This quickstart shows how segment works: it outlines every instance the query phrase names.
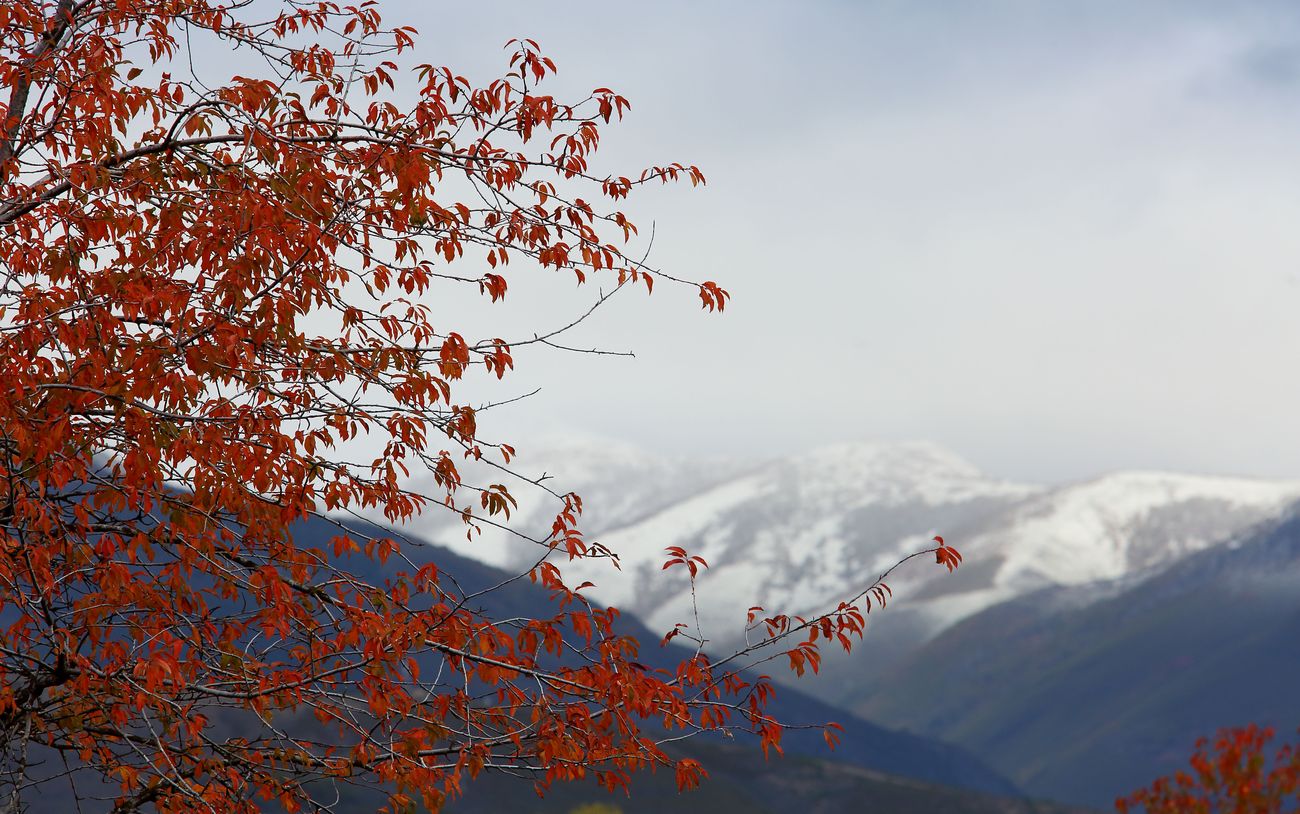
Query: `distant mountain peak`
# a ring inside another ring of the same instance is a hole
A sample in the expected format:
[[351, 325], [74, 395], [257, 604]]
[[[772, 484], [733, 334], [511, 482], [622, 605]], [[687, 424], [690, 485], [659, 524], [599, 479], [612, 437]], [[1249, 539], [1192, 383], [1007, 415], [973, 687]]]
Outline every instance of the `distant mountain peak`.
[[800, 466], [819, 466], [837, 469], [844, 468], [898, 476], [921, 476], [938, 473], [971, 477], [983, 477], [983, 473], [974, 465], [953, 451], [935, 442], [920, 440], [890, 441], [859, 440], [827, 444], [781, 459]]
[[898, 506], [909, 504], [941, 505], [991, 497], [1022, 497], [1040, 491], [1041, 487], [1000, 481], [989, 477], [968, 461], [945, 447], [930, 441], [860, 441], [829, 445], [768, 463], [766, 470], [803, 499], [831, 510], [876, 504]]

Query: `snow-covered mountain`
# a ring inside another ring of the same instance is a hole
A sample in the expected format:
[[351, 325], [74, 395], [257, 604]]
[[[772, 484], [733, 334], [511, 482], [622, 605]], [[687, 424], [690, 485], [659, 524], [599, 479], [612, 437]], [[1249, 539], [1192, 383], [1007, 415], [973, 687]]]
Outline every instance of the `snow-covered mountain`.
[[602, 561], [561, 563], [570, 582], [592, 581], [592, 597], [642, 617], [654, 629], [667, 630], [679, 622], [693, 623], [695, 610], [684, 570], [661, 571], [665, 547], [675, 544], [703, 557], [711, 564], [698, 580], [700, 627], [718, 645], [738, 642], [747, 608], [757, 603], [772, 611], [808, 615], [853, 595], [887, 567], [940, 533], [963, 552], [967, 562], [955, 575], [926, 562], [912, 562], [889, 580], [899, 597], [882, 622], [895, 614], [906, 618], [910, 637], [923, 639], [986, 607], [1046, 586], [1096, 584], [1148, 575], [1275, 515], [1300, 497], [1300, 483], [1129, 471], [1056, 488], [1006, 482], [983, 475], [977, 468], [934, 443], [846, 443], [777, 461], [725, 479], [638, 520], [613, 527], [592, 526], [596, 538], [619, 554], [621, 571]]
[[915, 549], [941, 530], [969, 527], [991, 514], [1007, 509], [1038, 493], [1039, 487], [995, 481], [940, 446], [928, 443], [842, 444], [769, 463], [665, 508], [641, 521], [598, 533], [597, 538], [619, 555], [621, 572], [600, 561], [566, 564], [564, 569], [569, 578], [597, 583], [592, 596], [635, 613], [663, 630], [694, 617], [688, 581], [681, 572], [661, 572], [665, 546], [677, 545], [704, 557], [712, 566], [699, 577], [700, 612], [703, 630], [714, 641], [728, 641], [741, 630], [747, 608], [755, 604], [794, 613], [810, 612], [854, 592], [905, 552]]
[[[747, 609], [757, 603], [770, 611], [808, 615], [854, 595], [894, 562], [941, 534], [965, 555], [965, 564], [954, 575], [931, 563], [913, 561], [889, 579], [898, 596], [887, 614], [872, 620], [877, 630], [915, 646], [954, 623], [995, 604], [1052, 585], [1095, 585], [1101, 597], [1109, 584], [1145, 577], [1275, 515], [1300, 496], [1300, 481], [1270, 481], [1150, 472], [1122, 472], [1055, 488], [993, 479], [942, 446], [927, 442], [839, 444], [758, 465], [722, 460], [669, 459], [626, 444], [586, 438], [555, 437], [522, 445], [514, 469], [527, 477], [551, 476], [544, 482], [556, 492], [576, 491], [585, 498], [584, 532], [618, 553], [620, 569], [608, 560], [557, 561], [570, 584], [595, 582], [588, 595], [641, 617], [652, 629], [667, 631], [679, 622], [694, 623], [696, 609], [684, 569], [661, 570], [667, 546], [680, 546], [710, 562], [698, 581], [698, 610], [703, 633], [720, 647], [739, 642]], [[524, 567], [539, 556], [539, 548], [492, 528], [468, 541], [459, 521], [434, 511], [413, 530], [491, 566]], [[541, 490], [507, 480], [520, 503], [511, 526], [538, 539], [547, 537], [558, 504]], [[480, 480], [503, 479], [499, 473], [483, 472]]]
[[1262, 521], [1275, 517], [1300, 497], [1300, 481], [1276, 481], [1198, 476], [1156, 472], [1119, 472], [1081, 483], [1049, 490], [988, 518], [976, 532], [960, 543], [969, 564], [991, 572], [986, 580], [971, 580], [961, 573], [934, 586], [947, 589], [927, 600], [924, 610], [935, 631], [994, 604], [1047, 586], [1105, 585], [1143, 579], [1179, 561], [1183, 557], [1223, 542]]

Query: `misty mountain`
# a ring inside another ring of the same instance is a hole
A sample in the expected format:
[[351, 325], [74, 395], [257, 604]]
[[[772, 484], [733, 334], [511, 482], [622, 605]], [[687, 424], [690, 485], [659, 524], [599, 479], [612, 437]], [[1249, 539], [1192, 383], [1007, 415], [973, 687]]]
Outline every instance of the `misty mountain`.
[[[710, 563], [697, 582], [701, 629], [719, 647], [740, 642], [746, 610], [756, 603], [771, 611], [810, 615], [856, 593], [890, 565], [940, 533], [966, 556], [965, 565], [954, 574], [922, 562], [911, 563], [889, 580], [898, 598], [885, 613], [871, 616], [870, 663], [855, 660], [849, 677], [832, 667], [832, 695], [854, 694], [853, 680], [869, 676], [952, 625], [991, 606], [1053, 586], [1088, 585], [1150, 575], [1277, 514], [1300, 495], [1300, 483], [1124, 471], [1082, 483], [1052, 488], [995, 480], [943, 448], [929, 443], [860, 444], [832, 446], [741, 471], [630, 521], [627, 512], [604, 516], [607, 526], [589, 525], [594, 537], [618, 553], [620, 570], [604, 560], [567, 563], [563, 569], [570, 580], [594, 582], [594, 597], [637, 615], [661, 633], [695, 618], [689, 582], [681, 571], [661, 572], [665, 546], [678, 545]], [[616, 485], [624, 494], [636, 492], [634, 472], [622, 484], [596, 467], [586, 471], [596, 496]], [[600, 497], [587, 497], [587, 505], [600, 506]], [[694, 483], [708, 479], [697, 471]]]

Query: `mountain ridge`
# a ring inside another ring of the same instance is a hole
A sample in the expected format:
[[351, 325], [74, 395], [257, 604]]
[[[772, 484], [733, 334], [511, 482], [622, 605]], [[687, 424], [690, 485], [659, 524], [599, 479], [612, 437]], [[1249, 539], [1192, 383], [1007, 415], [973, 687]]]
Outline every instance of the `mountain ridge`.
[[854, 594], [887, 567], [941, 534], [966, 555], [966, 565], [954, 576], [918, 565], [896, 575], [899, 600], [878, 625], [891, 625], [890, 614], [913, 616], [904, 626], [926, 638], [987, 607], [1047, 586], [1104, 582], [1152, 573], [1272, 516], [1300, 495], [1300, 481], [1276, 481], [1149, 471], [1119, 471], [1081, 482], [1052, 487], [1015, 483], [985, 476], [974, 466], [932, 442], [835, 444], [747, 469], [628, 521], [615, 517], [590, 535], [618, 554], [621, 571], [600, 560], [562, 564], [571, 579], [594, 582], [593, 597], [632, 612], [662, 631], [695, 617], [689, 582], [677, 574], [659, 574], [664, 548], [674, 544], [706, 558], [712, 567], [697, 580], [699, 608], [706, 635], [720, 643], [737, 643], [747, 607], [759, 603], [769, 610], [807, 615]]

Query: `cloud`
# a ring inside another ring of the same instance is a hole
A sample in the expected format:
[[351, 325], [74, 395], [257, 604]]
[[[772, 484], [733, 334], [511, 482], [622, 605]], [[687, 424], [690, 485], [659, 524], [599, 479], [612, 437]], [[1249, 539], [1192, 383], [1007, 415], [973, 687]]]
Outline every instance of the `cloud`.
[[[696, 317], [690, 295], [670, 292], [628, 298], [583, 327], [579, 342], [637, 351], [636, 361], [541, 356], [521, 361], [520, 387], [564, 380], [501, 421], [575, 426], [682, 451], [781, 452], [823, 441], [861, 437], [936, 437], [1001, 475], [1057, 480], [1130, 465], [1283, 476], [1300, 471], [1300, 379], [1291, 375], [1300, 353], [1300, 322], [1294, 319], [1300, 273], [1299, 15], [1288, 4], [1073, 4], [759, 3], [686, 4], [493, 3], [463, 14], [425, 9], [416, 24], [439, 59], [485, 76], [498, 65], [496, 44], [519, 34], [540, 38], [572, 89], [609, 83], [633, 99], [633, 116], [610, 137], [608, 160], [619, 167], [679, 157], [705, 167], [708, 189], [655, 191], [634, 206], [658, 227], [653, 260], [689, 277], [720, 280], [735, 293], [734, 305], [721, 320]], [[511, 289], [521, 316], [539, 302], [563, 312], [566, 292], [545, 280]], [[414, 8], [390, 4], [393, 19]]]

